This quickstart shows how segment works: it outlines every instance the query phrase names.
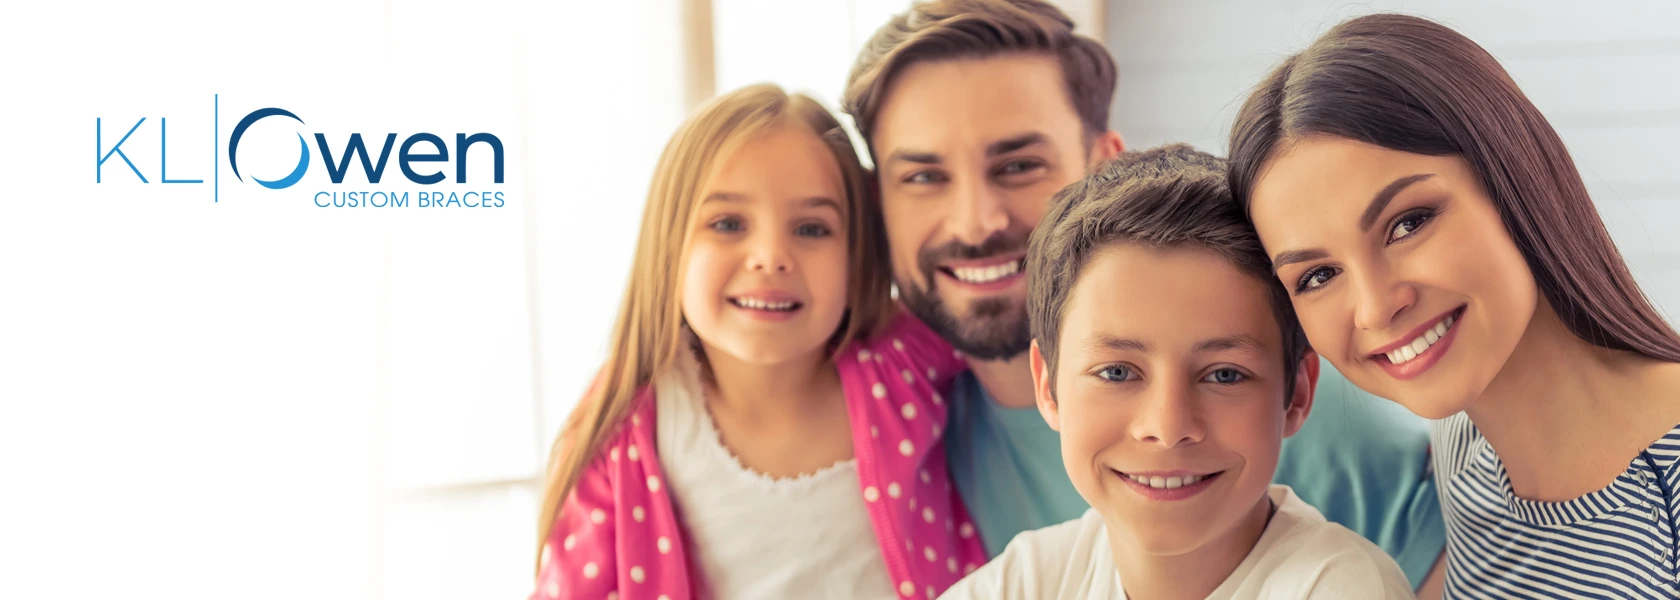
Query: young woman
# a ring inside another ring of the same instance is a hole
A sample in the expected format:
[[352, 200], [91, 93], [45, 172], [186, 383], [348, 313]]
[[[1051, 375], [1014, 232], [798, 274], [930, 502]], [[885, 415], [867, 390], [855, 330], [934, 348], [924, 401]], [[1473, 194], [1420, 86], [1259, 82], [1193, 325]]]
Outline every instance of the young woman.
[[1281, 65], [1259, 85], [1239, 112], [1230, 140], [1232, 189], [1245, 205], [1315, 349], [1358, 386], [1437, 421], [1434, 433], [1436, 474], [1448, 523], [1447, 597], [1680, 598], [1676, 532], [1680, 529], [1680, 339], [1639, 290], [1608, 234], [1561, 139], [1491, 55], [1461, 34], [1422, 18], [1375, 14], [1345, 22]]

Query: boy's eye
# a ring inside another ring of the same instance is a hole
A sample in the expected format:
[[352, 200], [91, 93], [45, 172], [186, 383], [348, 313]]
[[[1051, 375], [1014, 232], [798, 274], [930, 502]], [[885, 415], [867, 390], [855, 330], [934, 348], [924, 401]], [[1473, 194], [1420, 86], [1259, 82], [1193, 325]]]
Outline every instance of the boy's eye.
[[1303, 274], [1296, 286], [1295, 292], [1298, 294], [1315, 290], [1325, 285], [1337, 274], [1337, 270], [1332, 267], [1318, 267], [1310, 270]]
[[808, 223], [798, 226], [795, 230], [795, 234], [804, 237], [825, 237], [831, 234], [832, 230], [826, 225], [819, 223]]
[[1136, 378], [1135, 371], [1128, 367], [1121, 365], [1111, 365], [1100, 369], [1097, 373], [1098, 377], [1111, 382], [1122, 382], [1131, 380]]
[[1203, 378], [1204, 382], [1226, 385], [1236, 384], [1247, 379], [1247, 377], [1239, 371], [1231, 368], [1221, 368], [1213, 371]]
[[709, 224], [708, 227], [714, 230], [725, 233], [730, 233], [737, 232], [745, 228], [740, 218], [734, 217], [724, 217], [716, 220]]
[[1404, 214], [1397, 218], [1392, 224], [1387, 242], [1392, 243], [1408, 237], [1432, 219], [1433, 211], [1426, 209], [1419, 209]]

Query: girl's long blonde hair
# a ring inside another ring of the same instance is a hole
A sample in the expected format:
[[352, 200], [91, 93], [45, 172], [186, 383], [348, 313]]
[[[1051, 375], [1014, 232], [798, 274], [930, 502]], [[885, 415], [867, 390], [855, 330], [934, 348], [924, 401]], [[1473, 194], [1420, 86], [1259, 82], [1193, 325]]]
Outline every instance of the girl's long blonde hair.
[[778, 126], [799, 126], [820, 137], [829, 147], [840, 168], [846, 195], [848, 244], [848, 311], [829, 346], [836, 352], [852, 339], [869, 337], [889, 315], [891, 278], [885, 264], [886, 242], [871, 175], [861, 165], [849, 137], [832, 114], [808, 96], [787, 93], [775, 85], [760, 84], [730, 92], [707, 103], [678, 129], [660, 156], [647, 198], [630, 280], [612, 332], [607, 361], [563, 427], [552, 447], [539, 519], [538, 562], [561, 505], [601, 446], [626, 419], [639, 392], [658, 373], [672, 366], [686, 345], [680, 301], [681, 275], [693, 213], [706, 179], [716, 166], [746, 140]]

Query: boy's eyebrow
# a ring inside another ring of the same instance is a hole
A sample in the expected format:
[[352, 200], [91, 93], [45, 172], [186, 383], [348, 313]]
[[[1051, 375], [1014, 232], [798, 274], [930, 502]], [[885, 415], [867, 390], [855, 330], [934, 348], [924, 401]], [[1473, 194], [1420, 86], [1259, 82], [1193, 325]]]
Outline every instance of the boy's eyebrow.
[[1130, 338], [1121, 338], [1106, 334], [1096, 334], [1091, 341], [1092, 345], [1098, 348], [1119, 351], [1133, 351], [1146, 353], [1150, 351], [1150, 346], [1142, 341]]
[[1192, 349], [1193, 353], [1215, 352], [1229, 350], [1242, 350], [1258, 354], [1262, 353], [1262, 346], [1256, 339], [1247, 335], [1235, 335], [1205, 340], [1197, 343]]

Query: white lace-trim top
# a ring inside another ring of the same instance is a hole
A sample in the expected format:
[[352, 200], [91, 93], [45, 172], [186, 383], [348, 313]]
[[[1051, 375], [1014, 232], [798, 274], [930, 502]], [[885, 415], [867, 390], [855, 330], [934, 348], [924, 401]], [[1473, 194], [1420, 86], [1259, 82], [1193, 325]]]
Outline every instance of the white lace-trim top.
[[861, 494], [855, 459], [843, 460], [815, 472], [792, 478], [775, 478], [747, 469], [723, 444], [705, 406], [696, 364], [686, 356], [683, 365], [657, 380], [657, 440], [660, 462], [710, 589], [717, 598], [744, 599], [767, 598], [894, 598], [893, 588]]

